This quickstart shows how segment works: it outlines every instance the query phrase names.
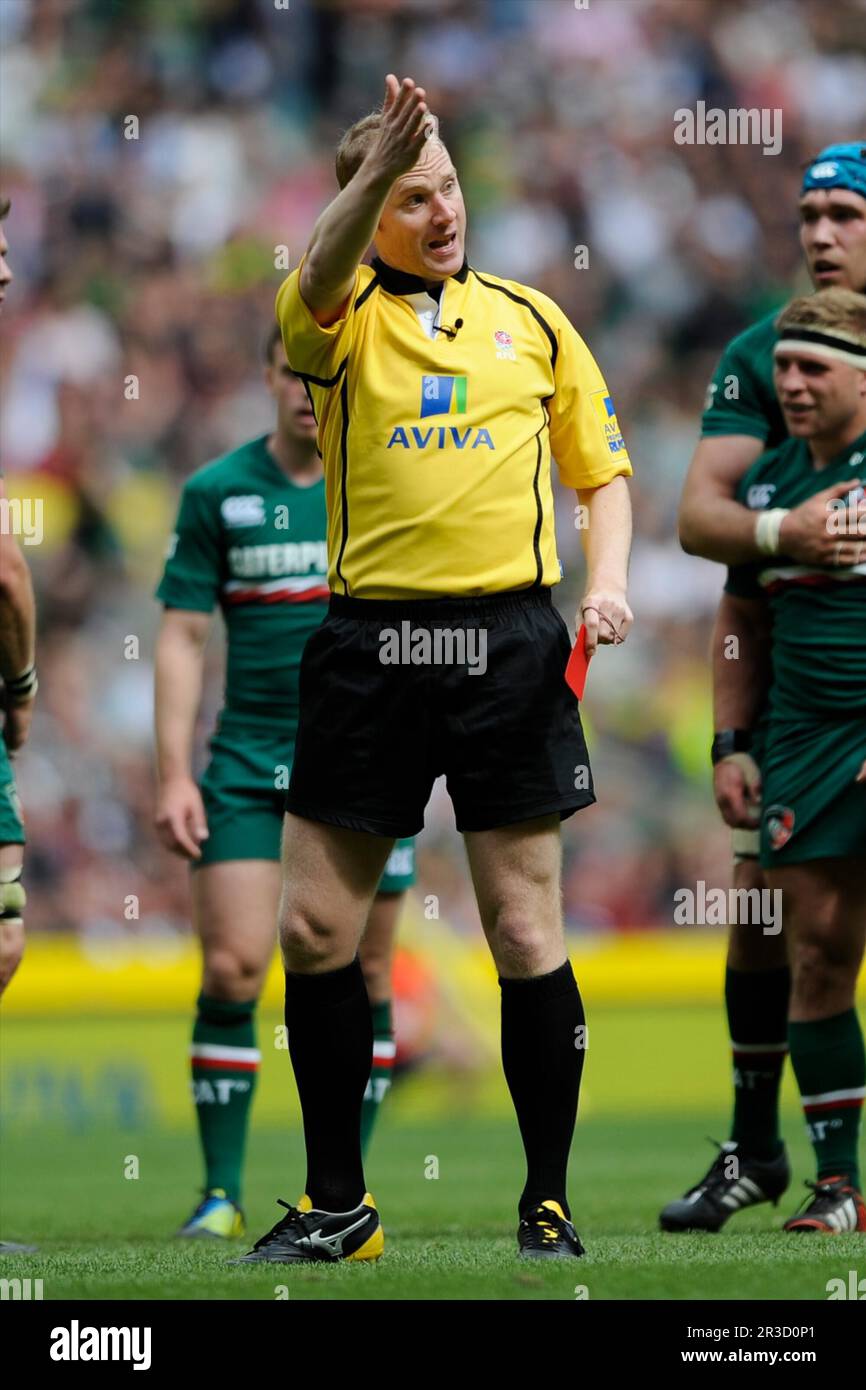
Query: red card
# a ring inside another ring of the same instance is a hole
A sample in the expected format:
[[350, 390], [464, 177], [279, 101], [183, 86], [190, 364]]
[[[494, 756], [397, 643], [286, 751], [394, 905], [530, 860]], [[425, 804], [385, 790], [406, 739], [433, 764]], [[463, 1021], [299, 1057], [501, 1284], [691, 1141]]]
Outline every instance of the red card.
[[565, 678], [578, 700], [582, 700], [584, 692], [590, 657], [586, 653], [586, 630], [585, 625], [581, 624], [565, 670]]

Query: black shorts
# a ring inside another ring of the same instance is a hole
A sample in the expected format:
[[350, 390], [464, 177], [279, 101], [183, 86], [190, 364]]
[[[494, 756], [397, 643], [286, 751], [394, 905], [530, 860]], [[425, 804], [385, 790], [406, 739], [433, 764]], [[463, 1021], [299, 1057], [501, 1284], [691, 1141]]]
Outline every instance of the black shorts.
[[306, 644], [300, 671], [300, 719], [286, 809], [297, 816], [397, 839], [420, 832], [434, 779], [444, 773], [460, 831], [486, 830], [558, 812], [562, 819], [595, 801], [587, 751], [576, 699], [563, 678], [571, 647], [568, 629], [552, 603], [549, 587], [482, 597], [408, 601], [380, 601], [331, 596], [327, 618]]

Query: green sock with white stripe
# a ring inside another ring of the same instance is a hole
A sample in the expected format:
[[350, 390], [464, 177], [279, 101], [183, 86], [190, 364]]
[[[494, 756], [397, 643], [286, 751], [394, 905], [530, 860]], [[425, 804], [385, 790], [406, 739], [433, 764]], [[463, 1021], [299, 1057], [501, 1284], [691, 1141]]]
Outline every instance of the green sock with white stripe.
[[860, 1119], [866, 1090], [866, 1056], [862, 1028], [854, 1008], [843, 1013], [815, 1022], [793, 1022], [789, 1024], [789, 1043], [791, 1059], [799, 1087], [809, 1135], [816, 1154], [819, 1179], [845, 1174], [854, 1187], [859, 1189], [858, 1140]]
[[206, 1172], [205, 1185], [207, 1190], [222, 1189], [233, 1202], [240, 1203], [243, 1162], [250, 1110], [261, 1056], [256, 1048], [254, 1013], [257, 1000], [239, 1003], [211, 998], [202, 993], [198, 998], [191, 1050], [192, 1087]]
[[371, 1072], [362, 1104], [361, 1129], [362, 1154], [366, 1155], [379, 1108], [390, 1086], [396, 1049], [393, 1030], [391, 1000], [370, 1005], [373, 1027], [373, 1056]]

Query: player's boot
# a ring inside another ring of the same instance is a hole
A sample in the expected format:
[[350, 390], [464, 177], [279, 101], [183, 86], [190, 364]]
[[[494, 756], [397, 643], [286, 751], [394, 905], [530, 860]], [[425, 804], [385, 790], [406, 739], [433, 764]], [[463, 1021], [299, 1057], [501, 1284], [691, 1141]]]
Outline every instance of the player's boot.
[[582, 1256], [585, 1252], [571, 1221], [567, 1219], [559, 1203], [553, 1200], [546, 1200], [521, 1217], [518, 1229], [519, 1256], [525, 1258], [565, 1258]]
[[[769, 1200], [776, 1205], [790, 1184], [791, 1172], [786, 1149], [773, 1159], [760, 1160], [738, 1152], [738, 1144], [732, 1140], [718, 1146], [719, 1153], [705, 1176], [681, 1198], [674, 1200], [663, 1209], [659, 1218], [661, 1229], [670, 1232], [700, 1231], [717, 1232], [734, 1213]], [[733, 1165], [730, 1160], [736, 1156], [739, 1162]]]
[[287, 1213], [246, 1255], [230, 1263], [274, 1262], [279, 1263], [356, 1261], [377, 1260], [383, 1252], [384, 1239], [381, 1221], [372, 1196], [367, 1192], [360, 1205], [349, 1212], [331, 1213], [313, 1208], [309, 1197], [305, 1193], [295, 1208], [278, 1198], [278, 1204], [286, 1208]]
[[239, 1206], [228, 1198], [224, 1190], [218, 1188], [207, 1191], [189, 1219], [176, 1233], [179, 1237], [227, 1239], [242, 1236], [245, 1232], [243, 1212]]
[[851, 1185], [847, 1176], [839, 1175], [804, 1184], [813, 1191], [813, 1197], [804, 1199], [803, 1208], [785, 1223], [783, 1229], [788, 1232], [832, 1234], [866, 1232], [866, 1206], [862, 1195]]
[[16, 1243], [12, 1242], [0, 1241], [0, 1255], [30, 1254], [38, 1252], [38, 1247], [34, 1245]]

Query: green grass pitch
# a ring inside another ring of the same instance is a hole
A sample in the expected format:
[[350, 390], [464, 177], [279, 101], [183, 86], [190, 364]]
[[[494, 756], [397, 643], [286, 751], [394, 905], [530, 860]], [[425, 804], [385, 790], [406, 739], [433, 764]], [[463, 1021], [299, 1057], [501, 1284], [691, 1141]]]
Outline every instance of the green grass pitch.
[[[275, 1197], [296, 1201], [303, 1177], [302, 1147], [285, 1052], [266, 1060], [260, 1121], [251, 1136], [245, 1200], [251, 1241], [217, 1245], [174, 1241], [170, 1235], [195, 1202], [199, 1175], [191, 1124], [132, 1117], [127, 1128], [80, 1108], [59, 1116], [49, 1098], [41, 1125], [34, 1107], [33, 1085], [51, 1097], [49, 1059], [62, 1042], [64, 1065], [80, 1054], [83, 1077], [101, 1048], [157, 1068], [173, 1067], [182, 1089], [187, 1021], [176, 1017], [91, 1023], [12, 1020], [4, 1025], [5, 1124], [0, 1211], [3, 1237], [39, 1242], [39, 1255], [2, 1260], [3, 1277], [42, 1278], [44, 1299], [509, 1299], [826, 1299], [826, 1282], [865, 1265], [866, 1237], [791, 1238], [778, 1228], [799, 1201], [812, 1167], [790, 1079], [785, 1083], [784, 1120], [795, 1172], [794, 1183], [777, 1211], [765, 1206], [738, 1216], [720, 1236], [664, 1237], [657, 1229], [658, 1208], [696, 1178], [713, 1155], [704, 1135], [724, 1138], [728, 1104], [721, 1011], [705, 1009], [597, 1010], [585, 1077], [586, 1101], [573, 1151], [570, 1188], [575, 1221], [588, 1252], [584, 1260], [527, 1265], [515, 1259], [515, 1201], [522, 1179], [522, 1155], [500, 1077], [493, 1074], [474, 1096], [449, 1105], [448, 1083], [435, 1075], [411, 1077], [395, 1090], [375, 1140], [367, 1177], [386, 1226], [386, 1255], [376, 1266], [233, 1267], [227, 1263], [281, 1216]], [[129, 1155], [138, 1158], [138, 1179], [123, 1178]], [[286, 1127], [273, 1124], [274, 1108], [285, 1103]]]

